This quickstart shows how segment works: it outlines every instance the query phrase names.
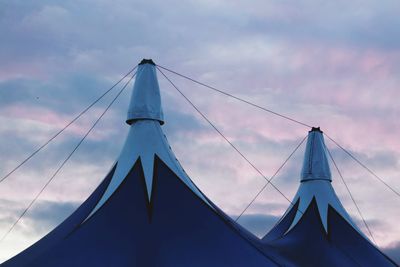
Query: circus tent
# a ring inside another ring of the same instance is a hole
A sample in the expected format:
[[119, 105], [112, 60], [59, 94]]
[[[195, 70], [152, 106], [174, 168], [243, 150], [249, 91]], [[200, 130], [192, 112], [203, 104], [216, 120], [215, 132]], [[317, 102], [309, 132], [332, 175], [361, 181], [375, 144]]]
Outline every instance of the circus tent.
[[159, 89], [154, 62], [145, 59], [139, 65], [127, 119], [130, 129], [122, 152], [109, 173], [94, 192], [72, 215], [46, 236], [24, 251], [1, 265], [6, 267], [17, 266], [149, 266], [279, 266], [269, 258], [246, 237], [238, 232], [230, 223], [199, 190], [185, 173], [174, 155], [162, 130], [161, 126], [164, 122]]

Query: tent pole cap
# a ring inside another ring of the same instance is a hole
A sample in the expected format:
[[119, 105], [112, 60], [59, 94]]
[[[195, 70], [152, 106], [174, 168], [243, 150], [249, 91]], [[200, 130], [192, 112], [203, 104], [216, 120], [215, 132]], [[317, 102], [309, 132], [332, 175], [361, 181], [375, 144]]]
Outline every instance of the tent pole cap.
[[155, 66], [156, 65], [153, 61], [152, 59], [142, 59], [142, 61], [137, 65], [150, 64], [151, 64]]
[[312, 127], [311, 131], [309, 132], [318, 132], [323, 133], [323, 131], [319, 128], [321, 127]]

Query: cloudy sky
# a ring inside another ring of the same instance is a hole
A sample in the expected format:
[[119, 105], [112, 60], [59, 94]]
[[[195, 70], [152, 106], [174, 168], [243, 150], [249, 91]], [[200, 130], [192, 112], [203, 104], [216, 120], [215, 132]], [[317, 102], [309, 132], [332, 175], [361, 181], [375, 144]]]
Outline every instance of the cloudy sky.
[[[6, 174], [75, 116], [143, 58], [153, 58], [156, 63], [309, 124], [318, 126], [354, 154], [396, 190], [400, 192], [400, 105], [400, 20], [398, 14], [400, 2], [396, 0], [378, 1], [321, 1], [313, 0], [291, 1], [266, 0], [244, 1], [211, 0], [197, 1], [92, 1], [15, 1], [0, 1], [0, 178]], [[266, 181], [241, 159], [159, 74], [166, 121], [164, 128], [174, 151], [188, 173], [204, 193], [230, 215], [237, 216]], [[124, 122], [130, 93], [127, 89], [14, 230], [0, 244], [0, 262], [11, 257], [43, 236], [69, 215], [96, 187], [110, 168], [119, 153], [128, 129]], [[270, 177], [307, 133], [307, 128], [260, 111], [172, 75], [167, 75], [266, 176]], [[112, 92], [52, 143], [0, 185], [0, 235], [4, 234], [49, 178], [111, 100], [116, 91]], [[327, 140], [328, 144], [380, 248], [400, 262], [400, 198], [394, 194]], [[265, 191], [239, 221], [258, 235], [265, 234], [289, 206], [286, 200], [270, 186]], [[297, 190], [304, 149], [304, 145], [273, 181], [291, 199]], [[335, 190], [361, 229], [365, 230], [356, 209], [336, 172], [332, 170]]]

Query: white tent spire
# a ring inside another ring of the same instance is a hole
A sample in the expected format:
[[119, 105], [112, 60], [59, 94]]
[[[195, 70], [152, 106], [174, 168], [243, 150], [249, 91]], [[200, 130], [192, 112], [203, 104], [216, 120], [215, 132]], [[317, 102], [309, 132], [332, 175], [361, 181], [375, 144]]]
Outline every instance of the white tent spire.
[[156, 73], [155, 63], [150, 59], [143, 59], [139, 65], [128, 111], [128, 116], [126, 121], [130, 126], [129, 133], [117, 162], [117, 166], [113, 176], [107, 188], [99, 202], [88, 217], [91, 217], [110, 197], [120, 185], [136, 162], [140, 158], [142, 164], [149, 202], [151, 200], [153, 180], [154, 160], [156, 155], [197, 195], [209, 204], [204, 196], [193, 183], [181, 166], [175, 156], [161, 127], [164, 122], [159, 86]]
[[326, 148], [323, 136], [323, 132], [318, 128], [313, 128], [309, 133], [304, 158], [303, 167], [301, 173], [301, 181], [300, 186], [293, 201], [293, 203], [299, 202], [298, 210], [292, 223], [287, 232], [289, 232], [300, 220], [311, 203], [313, 199], [315, 199], [323, 226], [326, 232], [328, 231], [328, 208], [331, 207], [335, 210], [358, 231], [362, 233], [355, 224], [354, 224], [339, 200], [331, 184], [331, 174], [328, 161]]
[[126, 122], [131, 125], [134, 122], [138, 120], [142, 120], [146, 119], [151, 120], [158, 120], [162, 126], [164, 123], [164, 117], [162, 109], [161, 102], [160, 91], [156, 73], [155, 63], [150, 59], [144, 59], [139, 63], [138, 67], [135, 84], [132, 92], [131, 99]]
[[303, 167], [301, 173], [301, 182], [304, 182], [312, 180], [324, 180], [331, 181], [331, 174], [327, 157], [326, 151], [326, 147], [324, 142], [323, 133], [318, 126], [318, 128], [313, 127], [311, 131], [309, 132], [306, 149], [303, 163]]

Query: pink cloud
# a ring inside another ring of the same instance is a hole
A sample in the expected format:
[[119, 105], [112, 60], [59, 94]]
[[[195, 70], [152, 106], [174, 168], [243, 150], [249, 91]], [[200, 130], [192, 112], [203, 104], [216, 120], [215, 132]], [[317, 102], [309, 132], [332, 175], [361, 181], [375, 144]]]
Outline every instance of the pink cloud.
[[[3, 107], [0, 111], [7, 116], [12, 118], [33, 121], [48, 125], [50, 127], [55, 129], [60, 130], [67, 124], [72, 120], [75, 115], [64, 115], [50, 109], [36, 106], [27, 106], [20, 104], [13, 104], [15, 105]], [[66, 132], [70, 135], [81, 137], [86, 134], [95, 119], [93, 117], [89, 118], [84, 115], [74, 123], [68, 127]], [[89, 134], [88, 139], [96, 141], [101, 141], [108, 137], [113, 130], [112, 128], [106, 129], [103, 127], [102, 131], [98, 131], [94, 130]], [[101, 109], [93, 108], [92, 113], [98, 114], [94, 116], [97, 118], [102, 111]]]
[[28, 64], [24, 62], [23, 64], [13, 63], [15, 62], [9, 62], [6, 66], [2, 66], [0, 69], [0, 81], [12, 80], [14, 79], [30, 77], [34, 77], [37, 79], [45, 79], [48, 75], [47, 70], [44, 70], [42, 66], [41, 67], [39, 63], [31, 62]]

